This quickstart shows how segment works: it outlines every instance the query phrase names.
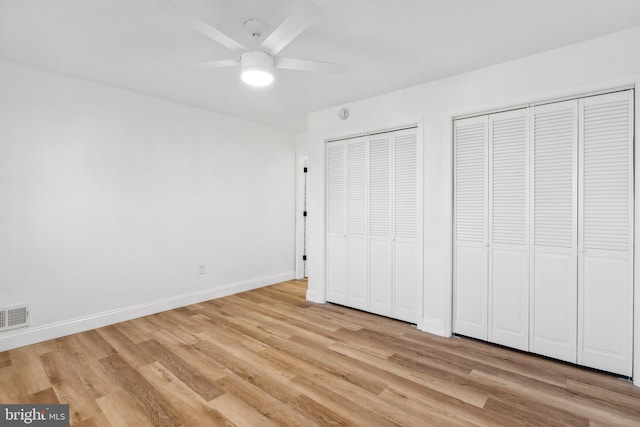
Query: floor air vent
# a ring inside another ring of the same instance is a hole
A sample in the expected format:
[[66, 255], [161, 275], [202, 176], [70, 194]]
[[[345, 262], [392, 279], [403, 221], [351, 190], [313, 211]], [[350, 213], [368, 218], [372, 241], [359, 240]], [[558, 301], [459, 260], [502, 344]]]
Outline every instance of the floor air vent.
[[29, 326], [30, 308], [28, 305], [22, 305], [20, 306], [0, 307], [0, 332], [2, 331]]

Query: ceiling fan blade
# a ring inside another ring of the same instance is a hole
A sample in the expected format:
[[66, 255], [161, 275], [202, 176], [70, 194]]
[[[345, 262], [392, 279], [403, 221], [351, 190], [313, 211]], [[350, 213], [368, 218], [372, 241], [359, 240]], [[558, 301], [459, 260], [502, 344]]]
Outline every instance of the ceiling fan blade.
[[282, 57], [275, 57], [275, 67], [277, 68], [295, 70], [330, 73], [337, 74], [344, 72], [347, 69], [347, 65], [339, 64], [322, 62], [299, 59]]
[[220, 60], [204, 62], [200, 63], [193, 64], [190, 68], [195, 69], [212, 69], [225, 68], [232, 67], [240, 65], [240, 59], [238, 58], [236, 59]]
[[260, 46], [275, 55], [295, 39], [303, 31], [308, 27], [321, 8], [312, 1], [308, 0], [294, 13], [286, 19], [262, 42]]
[[197, 31], [211, 39], [230, 50], [238, 52], [242, 52], [247, 50], [246, 47], [236, 41], [207, 23], [194, 16], [173, 2], [171, 1], [165, 1], [161, 3], [161, 8], [170, 14], [175, 16]]

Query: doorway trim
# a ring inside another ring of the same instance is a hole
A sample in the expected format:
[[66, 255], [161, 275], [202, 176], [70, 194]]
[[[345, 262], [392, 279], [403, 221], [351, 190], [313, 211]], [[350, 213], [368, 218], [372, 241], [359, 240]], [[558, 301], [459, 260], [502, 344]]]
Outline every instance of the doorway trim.
[[296, 229], [295, 260], [295, 279], [301, 279], [308, 276], [307, 268], [309, 264], [303, 258], [307, 255], [304, 250], [308, 247], [307, 240], [307, 231], [305, 226], [306, 220], [305, 214], [308, 187], [307, 174], [304, 170], [308, 163], [308, 151], [296, 152], [296, 218], [295, 225]]

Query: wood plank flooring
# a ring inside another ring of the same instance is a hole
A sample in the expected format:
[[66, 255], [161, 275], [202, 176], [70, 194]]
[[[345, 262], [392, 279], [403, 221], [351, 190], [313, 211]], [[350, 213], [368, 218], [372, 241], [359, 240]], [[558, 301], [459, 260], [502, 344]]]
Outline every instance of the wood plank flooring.
[[426, 426], [640, 426], [640, 390], [626, 380], [463, 338], [440, 338], [418, 331], [408, 324], [330, 304], [318, 305], [305, 301], [306, 281], [293, 281], [198, 304], [38, 344], [0, 353], [0, 403], [69, 403], [72, 426], [292, 426], [297, 425]]

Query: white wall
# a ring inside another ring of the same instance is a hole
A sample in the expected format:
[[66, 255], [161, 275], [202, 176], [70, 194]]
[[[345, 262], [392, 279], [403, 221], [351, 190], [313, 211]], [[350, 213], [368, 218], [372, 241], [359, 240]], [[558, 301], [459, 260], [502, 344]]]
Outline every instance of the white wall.
[[[310, 278], [307, 299], [318, 302], [325, 301], [325, 154], [324, 141], [329, 138], [417, 122], [415, 117], [423, 117], [424, 163], [424, 214], [424, 318], [419, 326], [424, 330], [444, 336], [451, 334], [452, 259], [451, 255], [452, 175], [452, 117], [569, 96], [627, 85], [640, 85], [640, 26], [632, 29], [582, 43], [376, 97], [345, 105], [351, 112], [349, 119], [343, 122], [337, 118], [337, 110], [344, 105], [316, 112], [309, 116], [308, 135], [310, 158], [309, 244]], [[636, 273], [635, 311], [636, 332], [635, 359], [636, 373], [640, 371], [640, 290]], [[636, 380], [640, 385], [640, 374], [635, 374]]]
[[308, 133], [306, 132], [301, 132], [296, 134], [296, 152], [304, 152], [308, 151]]
[[[295, 155], [296, 137], [293, 133], [124, 91], [0, 61], [0, 305], [28, 303], [32, 305], [32, 328], [0, 333], [0, 350], [292, 278], [294, 269]], [[206, 264], [206, 274], [200, 275], [198, 265]]]

